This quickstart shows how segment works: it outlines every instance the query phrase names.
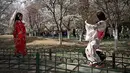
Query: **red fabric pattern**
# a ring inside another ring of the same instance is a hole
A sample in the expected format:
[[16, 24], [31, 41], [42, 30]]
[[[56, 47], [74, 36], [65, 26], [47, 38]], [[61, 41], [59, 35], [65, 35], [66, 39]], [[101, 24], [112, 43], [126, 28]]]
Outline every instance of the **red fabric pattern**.
[[102, 39], [103, 38], [105, 33], [103, 32], [105, 31], [97, 31], [98, 33], [98, 39]]
[[22, 54], [24, 56], [27, 54], [26, 49], [26, 30], [24, 24], [20, 21], [16, 21], [14, 28], [13, 36], [14, 36], [15, 50], [15, 54]]

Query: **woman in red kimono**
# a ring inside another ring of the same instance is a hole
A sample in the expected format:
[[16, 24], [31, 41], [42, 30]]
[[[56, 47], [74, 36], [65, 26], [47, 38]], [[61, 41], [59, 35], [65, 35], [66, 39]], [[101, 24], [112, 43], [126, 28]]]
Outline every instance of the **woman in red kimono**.
[[26, 49], [26, 31], [23, 21], [22, 23], [22, 19], [23, 15], [21, 13], [17, 13], [15, 17], [14, 28], [13, 34], [14, 38], [15, 48], [15, 55], [18, 56], [20, 55], [25, 56], [27, 54]]

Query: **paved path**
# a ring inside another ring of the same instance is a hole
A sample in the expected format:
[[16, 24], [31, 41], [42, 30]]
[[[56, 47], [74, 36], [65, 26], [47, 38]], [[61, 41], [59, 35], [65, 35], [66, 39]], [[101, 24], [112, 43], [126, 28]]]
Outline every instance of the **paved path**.
[[[43, 73], [45, 73], [46, 70], [46, 73], [123, 73], [123, 70], [121, 69], [113, 69], [109, 66], [106, 67], [101, 69], [93, 68], [87, 66], [87, 64], [84, 64], [86, 63], [81, 61], [85, 61], [80, 59], [79, 64], [81, 65], [78, 65], [78, 59], [76, 58], [72, 58], [75, 57], [76, 56], [72, 54], [78, 53], [76, 51], [75, 53], [71, 53], [71, 59], [70, 57], [69, 59], [70, 56], [68, 56], [69, 54], [70, 53], [65, 53], [64, 58], [61, 53], [59, 53], [56, 55], [60, 57], [55, 57], [54, 53], [52, 59], [53, 60], [49, 60], [49, 56], [43, 56], [46, 54], [41, 55], [40, 58], [41, 58], [39, 63], [40, 63], [39, 67], [39, 71]], [[2, 54], [0, 52], [0, 73], [19, 73], [17, 72], [22, 73], [36, 73], [36, 60], [35, 55], [31, 56], [32, 55], [29, 55], [23, 58], [18, 58], [14, 56], [12, 55], [14, 54], [10, 54], [6, 53]], [[107, 62], [109, 60], [111, 61], [112, 59], [111, 58], [107, 58]], [[129, 72], [124, 72], [126, 73], [130, 73], [130, 69], [129, 71], [127, 70]], [[82, 55], [78, 56], [81, 58], [81, 56], [83, 57]], [[47, 52], [46, 55], [48, 55]], [[73, 61], [73, 62], [71, 61], [72, 59]], [[106, 68], [109, 67], [108, 69]]]
[[[75, 63], [65, 63], [59, 62], [57, 63], [53, 61], [48, 60], [47, 62], [47, 59], [45, 63], [45, 61], [41, 61], [40, 64], [40, 72], [44, 73], [46, 69], [47, 73], [56, 73], [54, 72], [59, 73], [122, 73], [122, 70], [117, 70], [111, 69], [107, 70], [107, 68], [98, 69], [94, 68], [91, 68], [86, 65], [88, 64], [81, 64], [79, 67], [79, 72], [78, 70], [78, 66], [77, 68], [75, 67], [79, 64]], [[29, 59], [28, 61], [27, 57], [23, 60], [24, 59], [19, 59], [15, 57], [10, 57], [12, 58], [9, 63], [8, 59], [5, 57], [4, 58], [0, 60], [0, 73], [19, 73], [17, 72], [22, 73], [35, 73], [36, 71], [36, 62], [35, 58], [33, 59]], [[130, 73], [129, 71], [128, 73]]]

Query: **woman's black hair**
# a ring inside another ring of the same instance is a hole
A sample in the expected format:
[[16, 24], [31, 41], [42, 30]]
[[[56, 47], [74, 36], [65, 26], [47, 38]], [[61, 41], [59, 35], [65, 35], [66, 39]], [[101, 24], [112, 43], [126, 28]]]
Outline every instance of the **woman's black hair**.
[[15, 21], [18, 20], [20, 20], [20, 16], [23, 16], [22, 13], [18, 12], [15, 17]]
[[97, 16], [99, 20], [106, 20], [105, 14], [101, 11], [99, 11], [98, 13], [97, 11]]

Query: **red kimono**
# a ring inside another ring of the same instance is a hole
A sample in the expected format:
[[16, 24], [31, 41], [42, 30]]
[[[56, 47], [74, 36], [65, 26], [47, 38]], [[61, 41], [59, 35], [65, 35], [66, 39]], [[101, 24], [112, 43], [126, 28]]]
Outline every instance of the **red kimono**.
[[15, 55], [18, 54], [22, 54], [24, 56], [27, 54], [26, 49], [26, 30], [24, 24], [23, 25], [22, 21], [16, 21], [14, 28], [13, 36], [14, 36], [15, 50]]

